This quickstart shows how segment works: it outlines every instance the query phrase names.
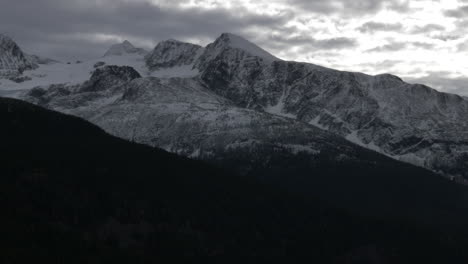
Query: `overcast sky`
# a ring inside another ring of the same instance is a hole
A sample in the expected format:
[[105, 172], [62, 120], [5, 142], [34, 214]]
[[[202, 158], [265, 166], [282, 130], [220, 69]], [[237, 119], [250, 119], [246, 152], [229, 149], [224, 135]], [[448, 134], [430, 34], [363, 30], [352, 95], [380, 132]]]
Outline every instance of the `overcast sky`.
[[203, 45], [210, 43], [223, 32], [230, 32], [243, 36], [282, 59], [309, 62], [342, 70], [359, 71], [371, 74], [388, 73], [396, 74], [409, 81], [425, 83], [444, 91], [468, 95], [468, 0], [252, 0], [28, 0], [0, 0], [0, 32], [11, 36], [27, 52], [63, 60], [92, 58], [103, 54], [109, 45], [128, 39], [137, 46], [151, 49], [160, 41], [171, 38]]

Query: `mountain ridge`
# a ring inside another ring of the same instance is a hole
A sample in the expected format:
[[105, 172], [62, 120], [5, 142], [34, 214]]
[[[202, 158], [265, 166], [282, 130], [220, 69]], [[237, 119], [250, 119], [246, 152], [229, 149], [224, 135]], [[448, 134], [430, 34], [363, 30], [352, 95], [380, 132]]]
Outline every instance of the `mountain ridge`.
[[[394, 158], [433, 170], [462, 183], [468, 175], [468, 123], [466, 119], [468, 112], [468, 102], [459, 96], [440, 92], [423, 85], [405, 83], [397, 76], [386, 74], [372, 76], [360, 73], [339, 71], [311, 64], [271, 59], [266, 59], [263, 53], [249, 52], [250, 48], [242, 49], [242, 45], [232, 45], [232, 39], [239, 38], [231, 34], [223, 34], [205, 48], [196, 45], [175, 41], [160, 42], [145, 58], [138, 70], [141, 76], [146, 78], [151, 76], [169, 80], [173, 77], [186, 79], [196, 90], [199, 85], [228, 100], [238, 107], [251, 109], [297, 120], [337, 134], [354, 143], [379, 152]], [[249, 48], [252, 43], [242, 40]], [[145, 66], [149, 71], [142, 70]]]

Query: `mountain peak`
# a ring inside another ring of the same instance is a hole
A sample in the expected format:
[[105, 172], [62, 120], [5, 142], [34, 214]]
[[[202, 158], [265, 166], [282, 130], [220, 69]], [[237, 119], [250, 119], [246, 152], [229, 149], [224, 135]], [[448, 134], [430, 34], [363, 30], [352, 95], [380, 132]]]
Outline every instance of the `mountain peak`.
[[109, 49], [104, 55], [104, 57], [111, 56], [120, 56], [128, 54], [133, 54], [146, 55], [147, 53], [144, 49], [138, 48], [135, 47], [132, 43], [127, 40], [126, 40], [121, 43], [112, 45]]
[[215, 47], [220, 48], [228, 47], [242, 50], [253, 56], [259, 57], [263, 59], [268, 62], [276, 61], [280, 60], [268, 52], [261, 48], [255, 44], [247, 40], [240, 36], [230, 33], [222, 33], [216, 40], [213, 44]]
[[0, 32], [0, 43], [5, 43], [9, 42], [10, 43], [14, 43], [14, 41], [8, 36], [4, 34], [1, 34]]
[[13, 39], [3, 34], [0, 34], [0, 71], [2, 71], [1, 75], [11, 75], [12, 73], [16, 74], [17, 73], [21, 73], [25, 70], [33, 69], [38, 66], [30, 60], [23, 52]]
[[127, 40], [125, 40], [121, 43], [124, 45], [134, 47], [132, 43], [131, 43]]
[[20, 49], [19, 47], [13, 39], [6, 35], [2, 34], [0, 34], [0, 51], [4, 52], [13, 50], [14, 49]]

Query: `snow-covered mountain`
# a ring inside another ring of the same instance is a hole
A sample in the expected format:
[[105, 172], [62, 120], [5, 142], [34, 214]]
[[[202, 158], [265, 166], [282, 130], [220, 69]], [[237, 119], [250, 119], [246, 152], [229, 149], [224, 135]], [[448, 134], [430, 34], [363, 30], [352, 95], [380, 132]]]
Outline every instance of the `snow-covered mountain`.
[[373, 76], [358, 73], [338, 71], [306, 63], [279, 61], [260, 63], [258, 56], [255, 60], [241, 59], [234, 53], [228, 44], [217, 49], [217, 56], [213, 59], [205, 62], [200, 75], [201, 84], [220, 95], [231, 100], [238, 106], [265, 111], [277, 115], [286, 116], [333, 132], [358, 144], [385, 154], [394, 158], [460, 178], [468, 176], [468, 102], [458, 95], [442, 93], [423, 85], [406, 83], [397, 77], [388, 74]]
[[114, 45], [106, 52], [106, 56], [86, 61], [61, 62], [32, 55], [25, 55], [30, 61], [34, 62], [37, 67], [30, 70], [26, 70], [21, 73], [16, 75], [16, 79], [21, 79], [21, 82], [0, 77], [0, 96], [16, 97], [20, 94], [34, 87], [47, 87], [52, 84], [75, 85], [81, 84], [90, 78], [95, 69], [106, 65], [129, 66], [135, 69], [141, 76], [149, 76], [150, 72], [145, 65], [144, 57], [146, 53], [142, 49], [136, 48], [127, 41], [123, 43]]
[[[343, 72], [305, 63], [282, 61], [250, 42], [232, 34], [225, 33], [205, 48], [195, 45], [172, 40], [162, 42], [151, 52], [144, 57], [140, 54], [113, 55], [60, 70], [58, 79], [48, 78], [22, 98], [57, 110], [81, 116], [97, 124], [113, 134], [189, 156], [202, 158], [220, 156], [233, 145], [251, 153], [255, 146], [285, 146], [293, 151], [304, 150], [309, 153], [317, 153], [335, 144], [338, 150], [344, 145], [326, 130], [351, 142], [384, 154], [393, 158], [428, 168], [461, 181], [468, 176], [468, 101], [457, 95], [442, 93], [423, 85], [405, 83], [396, 76], [388, 75], [369, 76], [361, 73]], [[129, 65], [143, 78], [133, 74], [129, 76], [135, 80], [114, 83], [101, 89], [86, 90], [84, 82], [90, 78], [96, 63], [102, 61], [101, 65]], [[322, 142], [331, 142], [317, 147], [317, 137], [313, 135], [323, 135]], [[23, 88], [33, 88], [38, 82], [33, 81], [24, 83]], [[70, 78], [76, 73], [81, 71], [80, 78]], [[343, 151], [344, 156], [350, 157], [352, 152]]]
[[55, 85], [47, 89], [33, 88], [23, 99], [42, 106], [82, 117], [99, 126], [111, 134], [133, 141], [161, 148], [171, 152], [190, 157], [215, 162], [224, 162], [234, 157], [242, 162], [243, 166], [238, 168], [240, 173], [247, 173], [253, 164], [268, 164], [271, 157], [280, 155], [289, 158], [299, 155], [307, 157], [312, 162], [325, 155], [331, 155], [337, 160], [361, 163], [371, 163], [373, 155], [361, 148], [333, 134], [307, 124], [279, 116], [235, 106], [231, 101], [219, 96], [199, 85], [198, 80], [194, 78], [174, 78], [164, 79], [153, 77], [142, 77], [130, 67], [106, 66], [95, 71], [89, 81], [77, 86]]
[[121, 43], [112, 45], [109, 49], [104, 55], [104, 57], [113, 56], [121, 56], [129, 54], [134, 54], [145, 55], [149, 52], [141, 48], [137, 48], [131, 43], [127, 40], [126, 40]]
[[254, 64], [266, 65], [280, 60], [254, 44], [238, 36], [228, 33], [223, 33], [216, 41], [208, 45], [200, 58], [196, 63], [196, 67], [201, 71], [206, 71], [211, 62], [217, 61], [223, 57], [229, 57], [229, 60], [223, 60], [223, 62], [233, 65], [235, 64], [241, 67], [248, 67]]

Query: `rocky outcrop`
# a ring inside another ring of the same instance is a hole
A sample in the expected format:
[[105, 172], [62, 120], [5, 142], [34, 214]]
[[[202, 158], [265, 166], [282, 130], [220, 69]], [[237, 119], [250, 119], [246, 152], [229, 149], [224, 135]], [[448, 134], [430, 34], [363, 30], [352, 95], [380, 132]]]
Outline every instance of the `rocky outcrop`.
[[20, 47], [10, 38], [7, 36], [0, 34], [0, 78], [15, 78], [19, 75], [23, 73], [23, 71], [37, 68], [37, 64], [30, 60], [28, 56], [24, 54]]
[[82, 87], [80, 91], [87, 92], [98, 91], [107, 89], [127, 82], [137, 78], [141, 78], [141, 75], [135, 70], [131, 67], [127, 66], [114, 66], [112, 65], [98, 68], [94, 71], [89, 81], [85, 82]]
[[148, 54], [145, 58], [146, 64], [148, 68], [152, 70], [156, 70], [162, 68], [168, 68], [178, 66], [192, 65], [196, 61], [203, 51], [204, 49], [200, 46], [188, 43], [181, 42], [176, 40], [168, 40], [159, 43], [152, 52]]

